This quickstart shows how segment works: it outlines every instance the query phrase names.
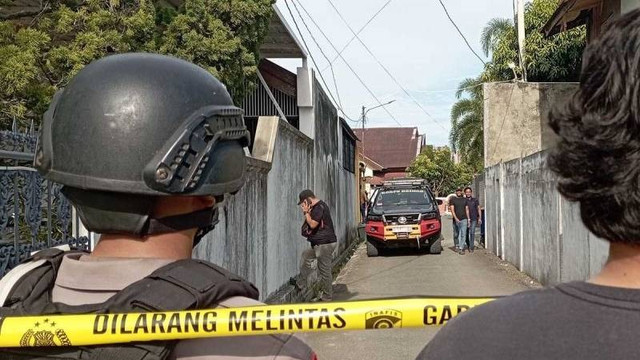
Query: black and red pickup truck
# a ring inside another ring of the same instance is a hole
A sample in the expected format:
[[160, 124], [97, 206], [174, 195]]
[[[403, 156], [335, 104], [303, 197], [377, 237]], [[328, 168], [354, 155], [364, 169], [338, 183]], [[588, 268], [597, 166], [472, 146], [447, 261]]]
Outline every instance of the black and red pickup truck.
[[371, 201], [366, 219], [367, 251], [367, 256], [376, 256], [383, 250], [389, 248], [410, 247], [425, 250], [433, 254], [438, 254], [442, 251], [441, 236], [441, 217], [436, 200], [425, 182], [420, 179], [399, 179], [385, 182], [383, 186], [376, 191]]

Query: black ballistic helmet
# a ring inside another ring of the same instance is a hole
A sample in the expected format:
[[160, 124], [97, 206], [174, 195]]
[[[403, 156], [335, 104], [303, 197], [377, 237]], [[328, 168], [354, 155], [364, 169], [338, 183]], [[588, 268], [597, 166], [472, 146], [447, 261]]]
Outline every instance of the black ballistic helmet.
[[36, 168], [46, 178], [64, 185], [63, 192], [76, 207], [88, 230], [103, 233], [129, 233], [143, 235], [195, 227], [205, 228], [215, 220], [214, 210], [158, 220], [149, 217], [158, 196], [201, 195], [221, 196], [238, 191], [244, 183], [246, 162], [244, 148], [249, 144], [249, 135], [244, 123], [241, 109], [235, 107], [224, 85], [207, 71], [191, 63], [172, 57], [154, 54], [132, 53], [109, 56], [89, 64], [72, 79], [66, 88], [57, 93], [44, 117], [35, 163]]

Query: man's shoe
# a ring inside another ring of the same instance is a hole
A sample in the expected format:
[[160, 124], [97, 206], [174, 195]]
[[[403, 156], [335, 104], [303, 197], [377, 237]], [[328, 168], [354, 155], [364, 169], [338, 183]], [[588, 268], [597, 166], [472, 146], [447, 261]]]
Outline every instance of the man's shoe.
[[469, 251], [470, 253], [474, 253], [474, 249], [470, 249]]
[[458, 253], [460, 255], [464, 255], [465, 254], [463, 249], [460, 249]]

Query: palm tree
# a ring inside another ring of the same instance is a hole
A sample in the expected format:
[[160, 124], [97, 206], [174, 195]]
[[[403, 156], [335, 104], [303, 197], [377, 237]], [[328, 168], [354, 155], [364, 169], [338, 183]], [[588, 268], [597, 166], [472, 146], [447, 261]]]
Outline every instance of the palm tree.
[[[482, 83], [502, 78], [502, 74], [493, 70], [491, 62], [483, 73], [476, 78], [467, 78], [459, 84], [456, 94], [457, 101], [451, 109], [451, 117], [452, 127], [450, 135], [450, 140], [453, 150], [460, 155], [462, 161], [472, 166], [475, 171], [482, 171], [484, 163], [483, 120], [483, 107], [484, 101]], [[485, 56], [489, 56], [498, 45], [501, 39], [515, 31], [512, 23], [509, 19], [495, 18], [488, 22], [481, 34], [481, 45]]]
[[483, 93], [482, 86], [483, 80], [481, 76], [477, 78], [469, 78], [460, 83], [456, 95], [459, 100], [454, 104], [451, 110], [451, 118], [452, 126], [450, 136], [450, 140], [453, 150], [460, 154], [462, 161], [472, 166], [476, 171], [480, 171], [483, 167], [484, 152], [483, 133]]
[[511, 31], [515, 31], [514, 26], [511, 21], [512, 20], [501, 18], [495, 18], [490, 20], [484, 28], [481, 35], [481, 45], [485, 56], [489, 56], [489, 55], [497, 45], [499, 40], [504, 37], [504, 35]]

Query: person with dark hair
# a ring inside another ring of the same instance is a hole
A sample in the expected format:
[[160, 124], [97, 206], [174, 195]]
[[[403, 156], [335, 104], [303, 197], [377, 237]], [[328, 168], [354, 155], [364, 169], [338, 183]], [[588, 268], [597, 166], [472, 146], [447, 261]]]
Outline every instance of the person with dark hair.
[[549, 114], [550, 126], [561, 139], [550, 155], [550, 168], [559, 176], [558, 189], [565, 198], [579, 203], [582, 221], [592, 233], [608, 241], [610, 245], [609, 258], [601, 271], [587, 281], [563, 283], [549, 288], [524, 292], [494, 301], [465, 312], [448, 323], [421, 352], [418, 359], [475, 359], [637, 359], [640, 355], [637, 334], [640, 328], [640, 209], [640, 10], [634, 10], [611, 22], [605, 33], [588, 45], [585, 51], [579, 89], [567, 105], [558, 107]]
[[302, 253], [300, 268], [300, 275], [294, 284], [298, 289], [302, 289], [307, 283], [308, 279], [312, 272], [312, 264], [314, 260], [317, 261], [317, 268], [320, 279], [321, 287], [321, 293], [317, 299], [321, 301], [332, 301], [332, 284], [333, 280], [332, 273], [332, 262], [333, 256], [337, 243], [337, 238], [335, 232], [333, 223], [328, 205], [323, 201], [317, 198], [313, 191], [306, 189], [299, 194], [299, 204], [304, 216], [304, 222], [302, 228], [302, 235], [310, 242], [310, 247]]
[[473, 191], [471, 187], [467, 186], [464, 190], [466, 200], [467, 204], [468, 218], [468, 225], [467, 240], [470, 254], [474, 252], [475, 242], [475, 233], [477, 225], [482, 222], [481, 217], [481, 213], [482, 211], [478, 199], [472, 196], [473, 195]]
[[461, 187], [456, 189], [456, 197], [453, 197], [450, 201], [450, 210], [452, 214], [454, 229], [454, 241], [457, 245], [457, 250], [460, 255], [464, 255], [464, 251], [466, 243], [466, 239], [468, 227], [468, 220], [469, 216], [466, 199], [463, 195], [463, 191]]

